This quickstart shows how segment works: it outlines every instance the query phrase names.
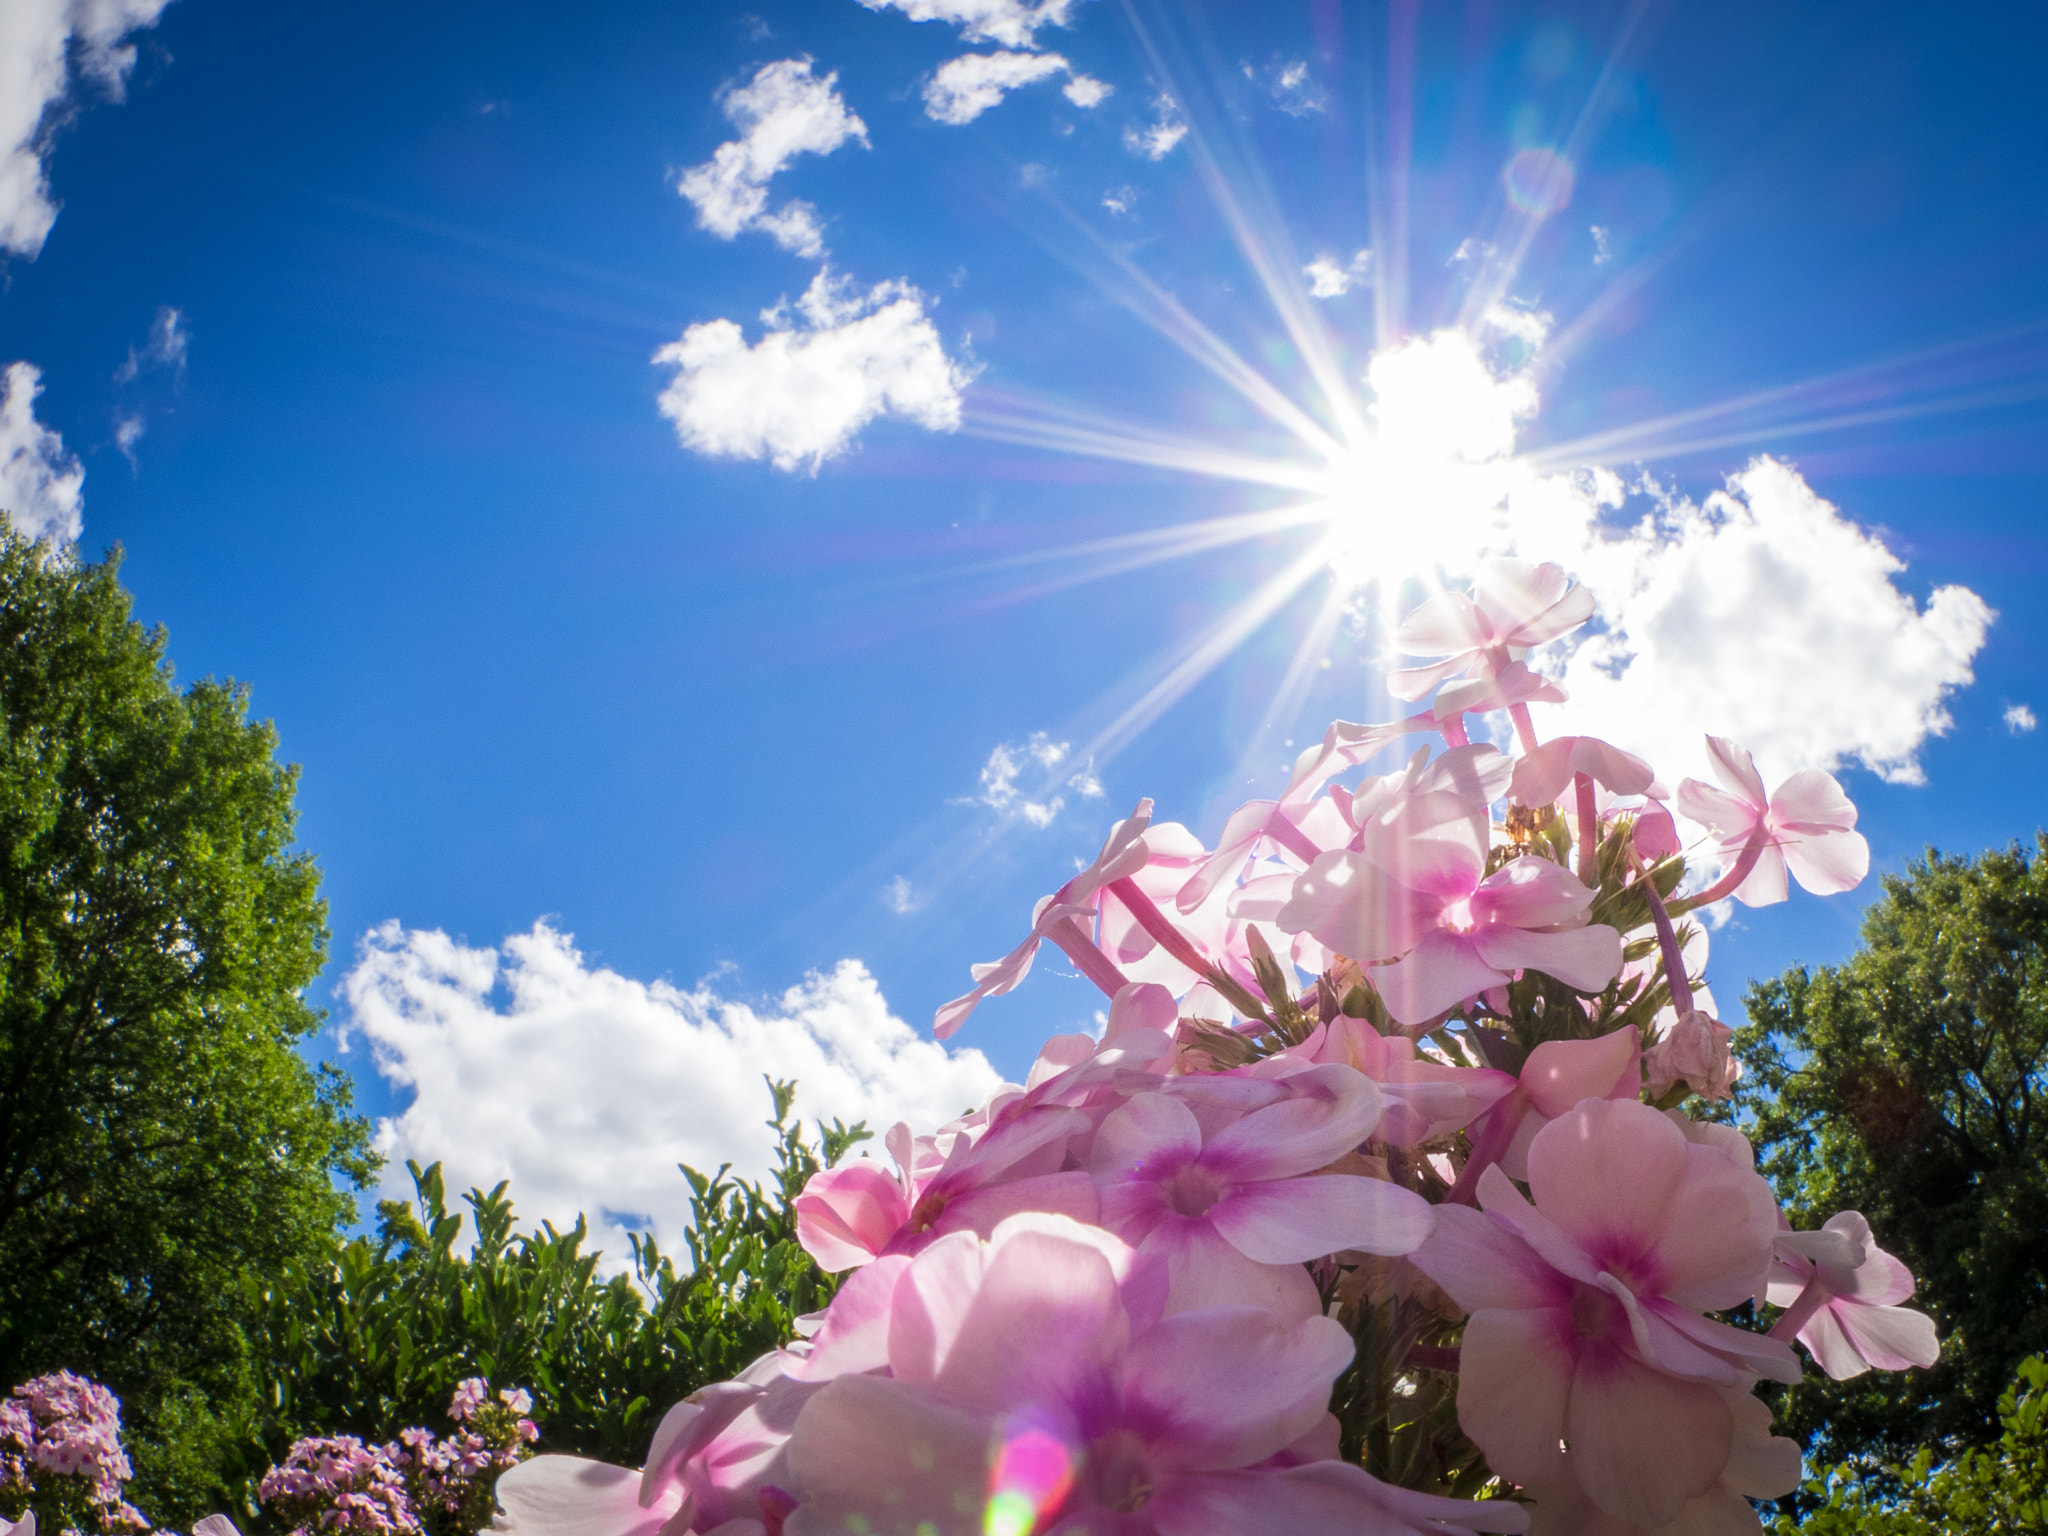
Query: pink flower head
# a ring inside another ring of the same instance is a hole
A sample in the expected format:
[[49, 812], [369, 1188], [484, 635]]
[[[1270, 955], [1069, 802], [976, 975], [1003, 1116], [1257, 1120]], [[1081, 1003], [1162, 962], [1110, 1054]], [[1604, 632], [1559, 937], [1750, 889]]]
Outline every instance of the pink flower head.
[[1368, 1139], [1381, 1117], [1381, 1096], [1373, 1081], [1346, 1065], [1310, 1067], [1279, 1080], [1214, 1077], [1177, 1078], [1162, 1091], [1136, 1094], [1105, 1118], [1094, 1139], [1090, 1167], [1100, 1192], [1102, 1224], [1166, 1267], [1172, 1311], [1225, 1303], [1252, 1303], [1293, 1318], [1321, 1310], [1302, 1263], [1348, 1248], [1393, 1256], [1411, 1251], [1431, 1230], [1432, 1209], [1421, 1197], [1391, 1183], [1349, 1173], [1316, 1173]]
[[1407, 654], [1444, 656], [1442, 661], [1392, 674], [1387, 685], [1394, 698], [1417, 700], [1440, 682], [1463, 671], [1476, 676], [1495, 676], [1533, 647], [1557, 638], [1583, 625], [1593, 612], [1593, 595], [1582, 585], [1573, 585], [1563, 569], [1553, 564], [1532, 565], [1519, 560], [1497, 559], [1484, 564], [1475, 578], [1471, 595], [1446, 590], [1429, 599], [1408, 615], [1394, 636], [1396, 646]]
[[523, 1415], [529, 1413], [533, 1406], [533, 1399], [525, 1389], [503, 1389], [499, 1395], [500, 1399], [514, 1415]]
[[459, 1383], [453, 1395], [448, 1412], [451, 1419], [458, 1423], [467, 1422], [485, 1403], [489, 1394], [488, 1381], [473, 1376]]
[[837, 1536], [851, 1529], [879, 1536], [1076, 1536], [1097, 1530], [1123, 1536], [1239, 1530], [1353, 1530], [1378, 1536], [1461, 1528], [1522, 1531], [1527, 1515], [1508, 1503], [1470, 1504], [1387, 1489], [1355, 1466], [1308, 1456], [1331, 1445], [1326, 1407], [1331, 1384], [1350, 1362], [1353, 1344], [1340, 1325], [1319, 1315], [1290, 1322], [1254, 1307], [1213, 1307], [1155, 1320], [1156, 1304], [1139, 1300], [1141, 1264], [1115, 1239], [1059, 1218], [1015, 1216], [986, 1240], [957, 1232], [912, 1259], [891, 1291], [883, 1374], [839, 1374], [805, 1402], [788, 1447], [789, 1536]]
[[1746, 905], [1759, 906], [1785, 901], [1787, 894], [1787, 867], [1805, 889], [1819, 896], [1855, 888], [1869, 870], [1868, 842], [1854, 830], [1858, 813], [1833, 776], [1818, 769], [1799, 770], [1782, 783], [1775, 795], [1768, 796], [1749, 752], [1729, 740], [1707, 736], [1707, 747], [1720, 790], [1688, 778], [1680, 783], [1676, 797], [1678, 809], [1690, 819], [1711, 829], [1720, 840], [1720, 854], [1727, 872], [1712, 890], [1713, 899], [1731, 893]]
[[[884, 1252], [913, 1252], [950, 1231], [973, 1230], [985, 1235], [1003, 1218], [1021, 1209], [1057, 1210], [1083, 1221], [1095, 1219], [1095, 1188], [1083, 1171], [1062, 1171], [1068, 1139], [1089, 1126], [1081, 1112], [1055, 1104], [1022, 1104], [978, 1138], [956, 1136], [943, 1160], [934, 1167], [913, 1170], [910, 1156], [899, 1157], [899, 1173], [892, 1177], [872, 1159], [856, 1159], [814, 1174], [794, 1203], [800, 1243], [828, 1273], [864, 1265]], [[892, 1151], [911, 1148], [907, 1127], [891, 1133]]]
[[1515, 859], [1490, 876], [1484, 874], [1491, 839], [1485, 806], [1509, 765], [1490, 748], [1474, 747], [1444, 754], [1439, 763], [1469, 757], [1459, 770], [1477, 786], [1450, 782], [1438, 789], [1416, 776], [1396, 794], [1376, 797], [1368, 814], [1358, 814], [1364, 794], [1353, 802], [1359, 847], [1320, 856], [1298, 880], [1277, 921], [1284, 931], [1309, 933], [1330, 950], [1376, 966], [1372, 979], [1396, 1021], [1418, 1025], [1488, 988], [1504, 985], [1522, 968], [1536, 968], [1583, 991], [1598, 991], [1614, 978], [1622, 961], [1621, 935], [1610, 926], [1585, 924], [1593, 894], [1565, 869], [1537, 855]]
[[1437, 1231], [1411, 1259], [1470, 1313], [1461, 1347], [1458, 1411], [1461, 1425], [1500, 1475], [1527, 1486], [1553, 1484], [1566, 1470], [1561, 1445], [1569, 1444], [1569, 1472], [1590, 1502], [1616, 1521], [1652, 1530], [1665, 1525], [1721, 1478], [1734, 1450], [1734, 1420], [1723, 1388], [1746, 1387], [1756, 1375], [1796, 1381], [1798, 1368], [1785, 1345], [1699, 1315], [1739, 1304], [1761, 1289], [1776, 1220], [1776, 1204], [1764, 1179], [1713, 1146], [1693, 1144], [1675, 1123], [1638, 1101], [1596, 1100], [1581, 1104], [1540, 1131], [1529, 1149], [1530, 1204], [1496, 1166], [1478, 1181], [1483, 1213], [1450, 1203], [1437, 1208]]
[[1840, 1381], [1873, 1368], [1891, 1370], [1932, 1366], [1939, 1357], [1939, 1342], [1933, 1322], [1925, 1314], [1897, 1305], [1912, 1296], [1916, 1282], [1904, 1263], [1875, 1245], [1868, 1225], [1860, 1213], [1849, 1211], [1832, 1216], [1818, 1232], [1781, 1231], [1776, 1240], [1766, 1299], [1788, 1310], [1771, 1331], [1776, 1338], [1794, 1334], [1828, 1375]]

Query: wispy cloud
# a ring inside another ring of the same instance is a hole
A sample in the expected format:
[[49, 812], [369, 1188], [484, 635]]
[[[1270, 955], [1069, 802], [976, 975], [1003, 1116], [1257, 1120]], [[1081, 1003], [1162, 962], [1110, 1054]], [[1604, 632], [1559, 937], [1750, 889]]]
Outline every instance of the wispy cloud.
[[1036, 5], [1023, 0], [859, 0], [870, 11], [898, 10], [912, 21], [938, 21], [957, 25], [963, 38], [970, 42], [991, 42], [1011, 48], [1035, 48], [1035, 31], [1045, 26], [1066, 26], [1078, 0], [1040, 0]]
[[132, 382], [144, 371], [155, 368], [167, 368], [182, 376], [187, 362], [189, 334], [185, 328], [181, 310], [164, 305], [158, 309], [147, 340], [139, 350], [131, 345], [124, 361], [116, 371], [113, 379], [118, 385]]
[[59, 434], [36, 419], [33, 405], [41, 390], [41, 372], [28, 362], [15, 362], [6, 369], [0, 400], [0, 507], [17, 531], [28, 538], [52, 537], [60, 541], [76, 540], [81, 530], [83, 468], [65, 448]]
[[1154, 161], [1162, 160], [1181, 142], [1188, 132], [1188, 126], [1175, 99], [1170, 94], [1162, 93], [1154, 99], [1154, 120], [1150, 125], [1127, 127], [1124, 136], [1125, 147], [1132, 153]]
[[690, 326], [678, 341], [659, 350], [652, 361], [677, 370], [658, 402], [685, 446], [707, 455], [770, 460], [780, 469], [816, 468], [845, 449], [866, 424], [882, 414], [905, 419], [931, 430], [951, 431], [960, 424], [961, 394], [971, 375], [946, 355], [936, 328], [925, 313], [926, 296], [906, 282], [883, 282], [864, 292], [826, 270], [819, 273], [796, 304], [762, 312], [770, 331], [750, 346], [739, 324], [723, 318]]
[[1327, 92], [1311, 75], [1306, 59], [1288, 60], [1283, 58], [1274, 60], [1264, 67], [1256, 67], [1248, 62], [1242, 66], [1244, 76], [1264, 89], [1279, 110], [1289, 115], [1299, 117], [1321, 113], [1327, 109]]
[[632, 979], [585, 961], [569, 936], [541, 923], [495, 948], [467, 946], [438, 931], [406, 930], [393, 920], [366, 934], [342, 984], [344, 1037], [368, 1039], [378, 1071], [413, 1098], [401, 1113], [380, 1123], [377, 1142], [388, 1158], [386, 1184], [399, 1194], [405, 1160], [440, 1161], [454, 1190], [509, 1179], [523, 1219], [565, 1225], [587, 1212], [614, 1267], [625, 1258], [627, 1230], [651, 1230], [664, 1247], [677, 1246], [688, 1214], [688, 1190], [676, 1163], [711, 1171], [730, 1160], [743, 1175], [760, 1177], [772, 1160], [763, 1073], [798, 1081], [797, 1110], [807, 1118], [865, 1120], [879, 1133], [900, 1117], [922, 1127], [941, 1123], [990, 1095], [1000, 1079], [979, 1051], [942, 1048], [892, 1014], [871, 974], [849, 959], [764, 1003], [738, 1000], [704, 983], [689, 989]]
[[719, 145], [710, 160], [678, 174], [676, 189], [696, 207], [700, 227], [728, 240], [749, 229], [765, 232], [784, 248], [807, 258], [823, 254], [822, 234], [813, 206], [795, 199], [770, 212], [767, 183], [801, 154], [829, 154], [851, 139], [867, 144], [865, 123], [848, 110], [836, 89], [837, 73], [814, 78], [810, 58], [777, 61], [762, 67], [748, 84], [726, 90], [721, 97], [726, 116], [744, 133], [742, 138]]
[[2039, 723], [2034, 711], [2026, 703], [2015, 703], [2007, 706], [2003, 713], [2003, 722], [2010, 733], [2014, 735], [2029, 733], [2035, 730]]
[[129, 34], [153, 25], [169, 0], [9, 0], [0, 13], [0, 250], [32, 259], [39, 253], [58, 214], [49, 192], [47, 164], [52, 135], [71, 101], [73, 63], [111, 99], [121, 101], [137, 55]]

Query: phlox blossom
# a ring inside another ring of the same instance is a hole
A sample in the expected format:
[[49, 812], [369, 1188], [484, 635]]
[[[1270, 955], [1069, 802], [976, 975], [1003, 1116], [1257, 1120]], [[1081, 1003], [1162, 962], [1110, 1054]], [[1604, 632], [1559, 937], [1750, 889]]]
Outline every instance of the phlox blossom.
[[1719, 789], [1688, 779], [1680, 782], [1675, 799], [1680, 812], [1716, 833], [1726, 872], [1712, 890], [1752, 906], [1770, 905], [1787, 899], [1787, 870], [1815, 895], [1836, 894], [1857, 886], [1869, 869], [1869, 847], [1862, 835], [1854, 831], [1858, 813], [1832, 775], [1813, 767], [1794, 773], [1769, 796], [1748, 752], [1732, 741], [1708, 735], [1706, 744]]
[[1638, 1101], [1596, 1100], [1581, 1104], [1537, 1133], [1527, 1156], [1532, 1205], [1496, 1166], [1477, 1183], [1483, 1212], [1449, 1204], [1437, 1208], [1437, 1230], [1411, 1260], [1470, 1313], [1460, 1347], [1458, 1421], [1496, 1472], [1526, 1486], [1555, 1485], [1568, 1472], [1579, 1491], [1608, 1518], [1650, 1531], [1668, 1523], [1720, 1481], [1735, 1451], [1735, 1421], [1724, 1388], [1744, 1388], [1759, 1375], [1797, 1381], [1798, 1368], [1786, 1346], [1699, 1315], [1739, 1304], [1761, 1290], [1776, 1222], [1776, 1204], [1766, 1181], [1725, 1152], [1692, 1142], [1671, 1120]]
[[1370, 1536], [1461, 1530], [1524, 1531], [1528, 1515], [1516, 1505], [1438, 1499], [1386, 1487], [1358, 1468], [1332, 1459], [1336, 1429], [1325, 1408], [1331, 1384], [1349, 1363], [1354, 1346], [1340, 1324], [1319, 1315], [1291, 1321], [1254, 1307], [1222, 1306], [1161, 1317], [1142, 1262], [1117, 1240], [1057, 1217], [1015, 1216], [987, 1240], [956, 1232], [909, 1261], [893, 1288], [886, 1334], [886, 1374], [839, 1374], [805, 1403], [790, 1441], [787, 1536], [836, 1536], [853, 1529], [879, 1536], [1141, 1536], [1249, 1530], [1344, 1531]]
[[1932, 1320], [1923, 1313], [1897, 1305], [1913, 1295], [1915, 1280], [1903, 1262], [1876, 1246], [1866, 1219], [1856, 1211], [1835, 1214], [1817, 1232], [1780, 1231], [1774, 1246], [1766, 1299], [1788, 1310], [1771, 1331], [1776, 1338], [1795, 1335], [1829, 1376], [1840, 1381], [1872, 1369], [1896, 1370], [1932, 1366], [1939, 1357], [1939, 1341]]
[[1495, 676], [1533, 647], [1565, 635], [1586, 622], [1593, 612], [1593, 594], [1583, 585], [1575, 585], [1556, 564], [1534, 565], [1514, 559], [1494, 559], [1481, 566], [1470, 595], [1454, 591], [1439, 592], [1409, 613], [1395, 633], [1394, 644], [1406, 654], [1443, 656], [1439, 662], [1391, 674], [1387, 685], [1394, 698], [1419, 700], [1440, 682], [1463, 671], [1478, 676]]

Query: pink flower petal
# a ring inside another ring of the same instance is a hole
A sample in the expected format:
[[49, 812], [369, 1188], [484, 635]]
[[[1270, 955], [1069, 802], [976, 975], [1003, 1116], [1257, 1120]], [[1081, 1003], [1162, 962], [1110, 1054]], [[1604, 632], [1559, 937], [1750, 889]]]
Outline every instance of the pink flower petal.
[[870, 1262], [909, 1217], [910, 1207], [898, 1178], [864, 1157], [815, 1174], [793, 1202], [799, 1242], [826, 1273], [835, 1273]]
[[[1635, 1101], [1587, 1100], [1542, 1129], [1529, 1147], [1529, 1187], [1537, 1208], [1575, 1242], [1594, 1263], [1629, 1280], [1649, 1262], [1688, 1178], [1688, 1143], [1676, 1127], [1655, 1110]], [[1764, 1264], [1760, 1256], [1753, 1268], [1760, 1278]]]
[[1350, 1365], [1356, 1345], [1336, 1320], [1318, 1315], [1291, 1325], [1260, 1309], [1238, 1306], [1185, 1312], [1160, 1322], [1133, 1341], [1123, 1367], [1126, 1410], [1136, 1421], [1158, 1426], [1149, 1435], [1161, 1466], [1192, 1470], [1233, 1469], [1264, 1460], [1315, 1427], [1326, 1416], [1331, 1384]]
[[1595, 896], [1572, 872], [1544, 857], [1531, 855], [1513, 859], [1478, 885], [1471, 898], [1471, 911], [1475, 922], [1533, 928], [1572, 923], [1582, 918]]
[[1517, 1483], [1539, 1483], [1556, 1473], [1576, 1362], [1576, 1336], [1568, 1309], [1481, 1310], [1468, 1319], [1462, 1341], [1457, 1401], [1458, 1421], [1497, 1473]]
[[577, 1457], [544, 1454], [508, 1469], [496, 1483], [496, 1497], [504, 1512], [501, 1528], [518, 1536], [656, 1536], [677, 1513], [682, 1501], [681, 1486], [672, 1484], [651, 1507], [641, 1508], [638, 1499], [641, 1472]]
[[1634, 1028], [1626, 1026], [1591, 1040], [1549, 1041], [1539, 1044], [1528, 1056], [1520, 1075], [1520, 1085], [1538, 1112], [1548, 1119], [1557, 1119], [1586, 1098], [1636, 1097], [1640, 1087], [1640, 1037]]
[[1336, 952], [1370, 961], [1408, 952], [1432, 927], [1442, 904], [1438, 900], [1408, 888], [1357, 853], [1343, 851], [1321, 855], [1295, 882], [1292, 894], [1275, 920], [1287, 934], [1307, 931]]
[[[1128, 1327], [1114, 1270], [1100, 1248], [1072, 1239], [1083, 1234], [1075, 1223], [1058, 1223], [1072, 1230], [1073, 1237], [1051, 1230], [1019, 1232], [993, 1248], [993, 1257], [950, 1339], [940, 1339], [941, 1361], [931, 1386], [954, 1402], [998, 1407], [1053, 1398], [1067, 1382], [1102, 1372], [1125, 1347]], [[896, 1292], [900, 1316], [906, 1285], [930, 1295], [918, 1265]], [[891, 1357], [896, 1358], [895, 1333], [892, 1329]]]
[[1618, 1348], [1584, 1351], [1572, 1382], [1566, 1429], [1574, 1472], [1588, 1496], [1609, 1515], [1653, 1531], [1678, 1517], [1688, 1501], [1711, 1488], [1729, 1459], [1733, 1436], [1732, 1415], [1725, 1400], [1712, 1386], [1675, 1379], [1637, 1361]]
[[1601, 923], [1554, 933], [1532, 932], [1525, 928], [1496, 925], [1481, 928], [1472, 936], [1479, 957], [1488, 965], [1505, 972], [1533, 967], [1583, 992], [1598, 992], [1615, 978], [1623, 961], [1623, 944], [1619, 931]]
[[1409, 1254], [1431, 1234], [1434, 1209], [1418, 1195], [1385, 1181], [1357, 1175], [1329, 1174], [1237, 1186], [1207, 1213], [1216, 1230], [1249, 1257], [1263, 1263], [1305, 1262], [1347, 1248], [1382, 1255]]
[[1594, 609], [1593, 593], [1582, 584], [1573, 586], [1567, 573], [1554, 563], [1533, 564], [1507, 557], [1486, 562], [1474, 579], [1474, 598], [1498, 641], [1518, 647], [1536, 646], [1571, 631], [1588, 621]]
[[1518, 1237], [1490, 1217], [1469, 1207], [1447, 1203], [1436, 1207], [1435, 1228], [1428, 1239], [1409, 1259], [1469, 1313], [1493, 1308], [1524, 1309], [1569, 1306], [1572, 1294], [1570, 1282]]
[[[993, 1419], [941, 1400], [903, 1381], [865, 1375], [838, 1378], [812, 1397], [799, 1416], [788, 1450], [789, 1476], [801, 1503], [784, 1524], [785, 1536], [842, 1536], [853, 1528], [909, 1536], [926, 1520], [930, 1530], [963, 1536], [977, 1531], [986, 1495]], [[877, 1505], [887, 1497], [886, 1518]]]
[[1870, 855], [1867, 840], [1860, 834], [1850, 830], [1815, 836], [1788, 836], [1782, 843], [1783, 855], [1793, 875], [1806, 890], [1815, 895], [1831, 895], [1854, 889], [1868, 874]]
[[1095, 1135], [1090, 1157], [1090, 1172], [1103, 1181], [1126, 1178], [1156, 1167], [1176, 1168], [1194, 1159], [1201, 1149], [1201, 1129], [1195, 1115], [1181, 1099], [1164, 1093], [1138, 1093], [1108, 1115]]
[[1392, 637], [1396, 647], [1405, 654], [1429, 655], [1460, 652], [1490, 644], [1494, 637], [1486, 618], [1471, 597], [1455, 590], [1434, 594], [1406, 616]]
[[1775, 827], [1816, 835], [1853, 829], [1857, 822], [1857, 810], [1833, 775], [1817, 768], [1807, 768], [1795, 772], [1782, 782], [1769, 803], [1770, 820]]
[[1710, 735], [1705, 738], [1709, 759], [1716, 776], [1729, 793], [1761, 813], [1768, 807], [1769, 799], [1762, 780], [1748, 751], [1731, 740]]
[[1939, 1358], [1940, 1344], [1933, 1320], [1919, 1311], [1902, 1307], [1837, 1301], [1822, 1310], [1832, 1314], [1855, 1353], [1877, 1369], [1890, 1371], [1932, 1367]]
[[1511, 980], [1509, 974], [1484, 963], [1471, 939], [1440, 928], [1431, 930], [1406, 957], [1392, 964], [1373, 968], [1372, 979], [1391, 1015], [1403, 1025], [1421, 1025], [1476, 993]]
[[1329, 1460], [1281, 1470], [1210, 1473], [1179, 1478], [1142, 1510], [1146, 1529], [1160, 1536], [1220, 1536], [1224, 1533], [1285, 1532], [1289, 1536], [1444, 1536], [1447, 1529], [1520, 1534], [1529, 1530], [1529, 1512], [1509, 1500], [1453, 1500], [1385, 1485], [1357, 1466]]
[[1235, 1182], [1293, 1177], [1320, 1168], [1361, 1145], [1372, 1133], [1382, 1113], [1379, 1086], [1361, 1072], [1335, 1063], [1312, 1066], [1285, 1079], [1286, 1096], [1209, 1135], [1200, 1158], [1201, 1165]]
[[1783, 852], [1776, 845], [1763, 848], [1752, 870], [1733, 894], [1736, 900], [1753, 907], [1783, 903], [1787, 898], [1786, 864]]

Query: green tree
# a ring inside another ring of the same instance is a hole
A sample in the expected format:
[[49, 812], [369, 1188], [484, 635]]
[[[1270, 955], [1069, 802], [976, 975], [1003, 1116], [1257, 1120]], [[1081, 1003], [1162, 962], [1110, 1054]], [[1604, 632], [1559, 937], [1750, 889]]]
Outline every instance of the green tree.
[[1796, 969], [1751, 989], [1736, 1049], [1747, 1067], [1737, 1105], [1796, 1227], [1810, 1227], [1842, 1208], [1862, 1210], [1882, 1246], [1904, 1259], [1920, 1281], [1915, 1302], [1932, 1315], [1944, 1338], [1942, 1359], [1933, 1370], [1866, 1374], [1837, 1384], [1811, 1370], [1784, 1403], [1785, 1421], [1823, 1459], [1905, 1463], [1925, 1444], [1942, 1454], [1997, 1438], [1999, 1397], [2021, 1358], [2048, 1348], [2048, 835], [2030, 853], [2017, 845], [1970, 860], [1932, 851], [1886, 885], [1864, 920], [1863, 947], [1840, 968]]
[[137, 1437], [144, 1486], [176, 1519], [180, 1491], [148, 1485], [204, 1480], [211, 1409], [247, 1387], [243, 1274], [270, 1271], [322, 1246], [355, 1209], [336, 1181], [359, 1183], [372, 1171], [365, 1123], [350, 1113], [345, 1078], [311, 1070], [295, 1049], [321, 1022], [301, 994], [325, 962], [325, 911], [312, 858], [293, 848], [295, 768], [278, 764], [272, 726], [247, 720], [247, 690], [211, 679], [176, 688], [162, 630], [144, 632], [118, 579], [119, 552], [97, 565], [8, 534], [0, 537], [0, 1168], [0, 1387], [60, 1366], [97, 1376], [124, 1397], [131, 1422], [180, 1425], [175, 1445]]

